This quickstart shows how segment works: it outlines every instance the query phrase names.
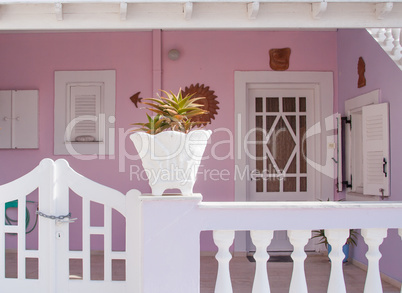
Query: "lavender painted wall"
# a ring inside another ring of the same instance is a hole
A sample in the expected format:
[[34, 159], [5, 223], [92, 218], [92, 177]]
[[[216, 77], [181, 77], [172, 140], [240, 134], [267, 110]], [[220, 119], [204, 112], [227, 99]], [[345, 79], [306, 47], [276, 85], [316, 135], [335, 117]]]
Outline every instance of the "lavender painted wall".
[[[110, 32], [106, 33], [58, 33], [0, 34], [0, 89], [39, 89], [39, 150], [0, 150], [0, 184], [6, 183], [24, 174], [36, 166], [41, 159], [48, 157], [55, 159], [63, 157], [67, 159], [71, 166], [86, 177], [125, 193], [132, 188], [136, 188], [143, 192], [150, 192], [147, 182], [130, 177], [130, 165], [135, 170], [141, 163], [128, 158], [136, 153], [125, 132], [130, 128], [130, 124], [144, 118], [142, 110], [134, 108], [128, 98], [137, 91], [141, 91], [143, 97], [152, 96], [152, 32]], [[208, 128], [214, 131], [206, 153], [210, 158], [203, 161], [202, 173], [193, 191], [202, 193], [205, 201], [234, 201], [234, 165], [233, 152], [234, 144], [228, 132], [217, 129], [227, 128], [231, 134], [234, 130], [234, 71], [269, 70], [268, 49], [290, 47], [292, 50], [289, 71], [328, 71], [337, 72], [337, 32], [237, 31], [162, 31], [162, 88], [177, 91], [179, 87], [183, 87], [198, 83], [208, 85], [216, 94], [220, 103], [217, 117]], [[116, 69], [116, 132], [118, 136], [115, 156], [88, 161], [84, 161], [68, 156], [53, 156], [54, 96], [54, 70], [101, 70], [103, 69]], [[201, 239], [203, 250], [215, 250], [209, 233]], [[180, 50], [182, 56], [176, 61], [172, 61], [167, 58], [167, 52], [174, 48]], [[210, 179], [210, 172], [215, 169], [228, 175], [219, 180], [219, 175]], [[337, 78], [335, 73], [335, 98], [337, 95]], [[218, 141], [225, 141], [219, 145], [212, 145]], [[212, 158], [214, 154], [219, 158]]]
[[[399, 132], [402, 124], [402, 116], [400, 112], [402, 108], [402, 101], [401, 97], [402, 87], [402, 72], [394, 63], [390, 58], [365, 30], [338, 30], [338, 37], [339, 101], [339, 111], [344, 114], [344, 104], [345, 100], [349, 99], [376, 89], [380, 89], [381, 95], [381, 102], [387, 102], [390, 106], [390, 133], [391, 195], [389, 200], [396, 201], [402, 200], [402, 182], [398, 179], [402, 174], [401, 155], [400, 151], [402, 148], [402, 137]], [[389, 230], [388, 235], [381, 247], [381, 252], [383, 256], [380, 262], [381, 271], [395, 279], [402, 280], [402, 269], [398, 264], [402, 262], [402, 256], [400, 252], [402, 248], [402, 242], [396, 230]], [[357, 84], [358, 77], [357, 72], [357, 65], [359, 57], [363, 57], [366, 64], [366, 75], [367, 84], [365, 87], [358, 89]], [[365, 256], [367, 247], [360, 238], [358, 247], [354, 249], [353, 257], [357, 260], [363, 263], [367, 263]]]

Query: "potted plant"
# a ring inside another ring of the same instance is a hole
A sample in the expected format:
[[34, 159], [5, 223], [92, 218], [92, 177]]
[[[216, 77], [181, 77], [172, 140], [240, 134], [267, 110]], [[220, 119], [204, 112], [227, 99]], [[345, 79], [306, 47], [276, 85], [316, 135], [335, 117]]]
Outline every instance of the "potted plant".
[[[345, 257], [343, 260], [344, 264], [348, 260], [349, 256], [349, 249], [351, 245], [356, 245], [357, 237], [357, 231], [354, 229], [350, 229], [349, 232], [349, 236], [346, 241], [346, 242], [343, 247], [343, 251], [345, 255]], [[325, 234], [325, 230], [321, 229], [322, 230], [314, 230], [312, 231], [314, 235], [312, 238], [320, 238], [320, 240], [319, 244], [324, 244], [328, 250], [328, 255], [331, 251], [331, 246], [328, 242], [327, 238]]]
[[165, 190], [175, 188], [180, 189], [183, 195], [191, 195], [200, 163], [208, 140], [212, 132], [209, 130], [191, 130], [197, 126], [201, 126], [204, 122], [198, 121], [194, 121], [193, 118], [208, 112], [205, 110], [201, 109], [202, 105], [195, 102], [204, 98], [191, 95], [183, 96], [181, 88], [177, 95], [172, 92], [161, 91], [163, 95], [156, 98], [143, 99], [143, 104], [147, 105], [147, 109], [156, 114], [153, 118], [147, 114], [148, 121], [144, 123], [133, 123], [138, 127], [130, 137], [134, 144], [142, 161], [142, 164], [147, 175], [153, 195], [162, 195]]

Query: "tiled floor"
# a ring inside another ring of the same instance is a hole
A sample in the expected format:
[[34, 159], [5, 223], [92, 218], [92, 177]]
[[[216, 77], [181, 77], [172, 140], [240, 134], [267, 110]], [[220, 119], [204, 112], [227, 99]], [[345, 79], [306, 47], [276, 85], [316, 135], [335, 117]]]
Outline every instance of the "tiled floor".
[[[330, 264], [326, 256], [315, 254], [309, 254], [305, 262], [305, 268], [308, 290], [309, 293], [322, 293], [327, 292], [328, 283], [330, 272]], [[233, 291], [235, 293], [248, 293], [252, 292], [252, 286], [255, 268], [255, 262], [251, 262], [245, 257], [234, 257], [230, 263]], [[269, 279], [270, 283], [271, 293], [285, 293], [289, 292], [293, 263], [289, 262], [268, 262], [267, 266]], [[201, 293], [214, 293], [218, 265], [214, 256], [201, 256]], [[348, 293], [362, 293], [364, 289], [364, 285], [366, 272], [350, 263], [345, 263], [343, 267], [346, 286]], [[91, 256], [91, 280], [103, 280], [103, 255], [96, 254]], [[17, 275], [16, 253], [6, 253], [6, 277], [14, 279]], [[82, 262], [73, 259], [70, 263], [70, 279], [80, 279], [82, 275]], [[124, 261], [119, 261], [113, 264], [113, 280], [124, 280], [125, 274]], [[31, 259], [27, 259], [27, 268], [26, 277], [35, 279], [38, 275], [38, 264], [37, 260]], [[383, 293], [400, 293], [399, 289], [383, 281]]]

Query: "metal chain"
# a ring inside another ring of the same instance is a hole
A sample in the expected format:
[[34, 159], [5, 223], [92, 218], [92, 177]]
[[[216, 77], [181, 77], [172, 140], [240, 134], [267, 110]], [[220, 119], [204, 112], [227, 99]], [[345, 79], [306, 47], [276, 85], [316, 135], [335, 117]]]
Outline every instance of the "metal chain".
[[38, 210], [37, 212], [36, 210], [36, 214], [42, 217], [43, 217], [54, 220], [63, 220], [67, 218], [70, 219], [71, 217], [71, 211], [69, 214], [65, 215], [56, 216], [52, 215], [48, 215], [43, 213]]

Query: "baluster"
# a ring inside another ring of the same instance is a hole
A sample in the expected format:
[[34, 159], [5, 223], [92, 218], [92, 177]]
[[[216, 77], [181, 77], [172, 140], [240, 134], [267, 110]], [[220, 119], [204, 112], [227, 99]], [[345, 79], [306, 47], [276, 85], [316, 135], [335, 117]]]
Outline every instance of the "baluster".
[[376, 229], [362, 229], [361, 233], [364, 238], [365, 243], [368, 245], [368, 250], [366, 254], [368, 261], [368, 268], [364, 290], [364, 293], [379, 293], [383, 292], [382, 287], [379, 266], [379, 261], [382, 255], [379, 250], [379, 246], [383, 241], [387, 234], [387, 228], [378, 228]]
[[372, 36], [374, 38], [377, 40], [378, 39], [379, 29], [380, 28], [370, 28], [372, 29], [367, 29], [367, 30]]
[[324, 231], [327, 238], [329, 244], [331, 245], [332, 249], [329, 255], [331, 262], [331, 270], [328, 288], [328, 293], [346, 293], [346, 288], [344, 280], [342, 263], [345, 256], [343, 252], [343, 246], [346, 242], [349, 235], [349, 229], [332, 229]]
[[218, 248], [218, 251], [216, 255], [216, 258], [218, 262], [218, 270], [216, 284], [215, 289], [215, 293], [233, 293], [229, 268], [229, 263], [232, 257], [231, 253], [230, 253], [229, 249], [233, 242], [234, 238], [234, 231], [213, 231], [213, 237], [214, 241]]
[[392, 29], [392, 33], [394, 41], [393, 42], [393, 48], [391, 52], [392, 55], [395, 60], [399, 60], [401, 57], [401, 50], [402, 48], [400, 42], [400, 37], [401, 29], [399, 28], [395, 28], [397, 29]]
[[273, 231], [251, 231], [250, 233], [253, 244], [256, 246], [256, 252], [254, 255], [256, 262], [256, 268], [253, 286], [252, 293], [270, 293], [270, 289], [268, 277], [267, 266], [267, 262], [269, 258], [269, 254], [267, 252], [267, 248], [271, 242], [273, 237], [274, 233]]
[[377, 33], [377, 38], [379, 43], [382, 44], [384, 41], [386, 37], [385, 35], [386, 29], [384, 28], [380, 28]]
[[392, 33], [392, 29], [388, 28], [390, 29], [386, 29], [385, 36], [385, 40], [383, 42], [383, 47], [385, 51], [390, 51], [392, 50], [393, 38]]
[[295, 230], [293, 231], [288, 231], [288, 235], [290, 242], [293, 246], [294, 250], [291, 256], [294, 262], [293, 267], [292, 277], [290, 286], [289, 293], [306, 293], [308, 292], [305, 274], [304, 267], [304, 262], [307, 256], [304, 250], [304, 248], [311, 236], [311, 230]]

